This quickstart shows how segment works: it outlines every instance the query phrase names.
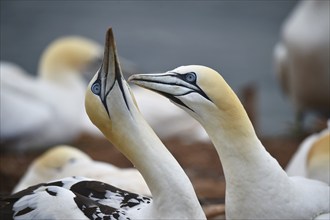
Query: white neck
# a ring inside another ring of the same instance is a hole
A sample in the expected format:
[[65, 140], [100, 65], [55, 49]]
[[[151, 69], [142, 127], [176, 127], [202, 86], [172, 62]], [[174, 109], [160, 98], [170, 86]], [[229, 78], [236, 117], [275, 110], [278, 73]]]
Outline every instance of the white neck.
[[287, 180], [287, 176], [276, 160], [267, 152], [258, 138], [250, 121], [243, 107], [236, 96], [232, 100], [234, 104], [228, 109], [225, 111], [211, 111], [203, 113], [197, 118], [203, 126], [210, 137], [217, 151], [221, 161], [226, 181], [227, 193], [239, 193], [240, 190], [245, 191], [250, 187], [260, 187], [262, 181], [267, 182], [268, 177], [273, 178], [277, 175], [282, 177]]
[[[173, 213], [178, 213], [178, 217], [194, 218], [198, 217], [204, 219], [205, 216], [200, 206], [196, 195], [192, 185], [189, 179], [179, 164], [150, 127], [136, 108], [130, 105], [130, 114], [122, 116], [123, 118], [117, 122], [113, 122], [112, 129], [115, 127], [121, 130], [116, 132], [116, 136], [107, 136], [118, 148], [133, 164], [141, 173], [145, 180], [153, 196], [153, 210], [157, 213], [161, 212], [164, 216], [168, 215], [173, 217]], [[105, 131], [104, 134], [114, 133]], [[186, 216], [188, 212], [190, 216]]]

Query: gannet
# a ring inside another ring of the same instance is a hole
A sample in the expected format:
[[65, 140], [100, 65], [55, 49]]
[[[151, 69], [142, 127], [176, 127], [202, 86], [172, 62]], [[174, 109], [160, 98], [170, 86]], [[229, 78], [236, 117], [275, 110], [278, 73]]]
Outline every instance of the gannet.
[[80, 37], [72, 37], [59, 38], [53, 42], [46, 48], [41, 57], [38, 72], [38, 76], [34, 77], [28, 74], [21, 68], [11, 63], [5, 62], [0, 62], [0, 70], [1, 76], [0, 80], [1, 96], [0, 114], [1, 118], [0, 122], [1, 127], [0, 131], [1, 147], [5, 147], [8, 150], [26, 150], [46, 147], [73, 141], [80, 133], [85, 132], [98, 136], [101, 134], [95, 126], [90, 122], [84, 109], [84, 95], [87, 84], [84, 79], [83, 74], [86, 68], [99, 60], [102, 54], [102, 47], [96, 42]]
[[89, 155], [74, 147], [66, 145], [60, 145], [53, 147], [35, 159], [29, 167], [24, 175], [20, 180], [13, 190], [13, 193], [23, 190], [31, 186], [39, 183], [46, 182], [70, 176], [81, 176], [107, 183], [124, 190], [144, 195], [150, 196], [151, 194], [149, 189], [140, 173], [134, 168], [120, 168], [108, 163], [93, 160]]
[[[161, 97], [153, 92], [136, 86], [132, 86], [131, 89], [137, 102], [139, 106], [139, 109], [146, 120], [160, 138], [162, 140], [176, 139], [185, 144], [196, 143], [196, 142], [205, 143], [209, 143], [210, 141], [208, 136], [205, 131], [198, 122], [185, 113], [184, 111], [171, 104], [166, 98]], [[157, 106], [157, 111], [155, 111], [155, 106]], [[178, 124], [173, 127], [173, 123]]]
[[296, 152], [293, 156], [286, 167], [286, 171], [289, 176], [303, 176], [308, 178], [315, 179], [328, 183], [330, 186], [330, 118], [328, 121], [328, 127], [319, 133], [316, 133], [309, 136], [301, 143]]
[[103, 64], [91, 81], [87, 89], [85, 103], [86, 110], [91, 120], [102, 132], [133, 164], [141, 173], [151, 191], [153, 199], [122, 190], [101, 182], [80, 178], [68, 178], [45, 184], [36, 185], [2, 200], [0, 212], [10, 217], [15, 217], [19, 219], [44, 218], [89, 219], [206, 219], [191, 183], [181, 167], [155, 134], [139, 112], [128, 85], [122, 76], [111, 28], [107, 33]]
[[329, 1], [312, 1], [306, 0], [300, 2], [286, 20], [282, 26], [280, 41], [274, 46], [274, 65], [275, 73], [284, 92], [289, 98], [295, 108], [297, 119], [297, 123], [302, 123], [305, 113], [315, 111], [329, 117], [330, 115], [330, 83], [329, 54], [330, 48], [329, 42], [330, 34]]
[[168, 72], [155, 74], [141, 74], [130, 76], [129, 81], [146, 88], [155, 91], [168, 98], [195, 118], [205, 129], [213, 143], [219, 155], [223, 168], [226, 181], [226, 196], [225, 200], [226, 208], [226, 219], [312, 219], [322, 214], [328, 215], [330, 211], [329, 195], [330, 189], [328, 185], [322, 182], [298, 177], [289, 177], [279, 164], [266, 150], [258, 138], [252, 125], [241, 103], [234, 92], [218, 72], [207, 67], [196, 65], [182, 66]]

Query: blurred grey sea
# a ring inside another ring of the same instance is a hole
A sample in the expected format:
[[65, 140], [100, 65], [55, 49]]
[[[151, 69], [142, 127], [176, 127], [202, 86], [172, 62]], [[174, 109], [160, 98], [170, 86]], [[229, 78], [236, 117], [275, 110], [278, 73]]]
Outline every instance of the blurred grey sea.
[[294, 121], [293, 108], [287, 99], [282, 94], [274, 75], [272, 57], [274, 46], [279, 39], [281, 26], [298, 1], [290, 0], [268, 0], [200, 1], [72, 1], [25, 1], [21, 0], [5, 1], [1, 0], [1, 18], [0, 59], [18, 64], [32, 74], [36, 73], [39, 57], [43, 49], [53, 40], [58, 37], [68, 35], [81, 35], [95, 40], [103, 44], [105, 32], [109, 26], [113, 27], [119, 54], [137, 64], [143, 72], [156, 72], [169, 70], [181, 65], [196, 64], [206, 65], [219, 71], [236, 92], [248, 84], [253, 83], [258, 88], [257, 98], [258, 132], [264, 136], [286, 135], [290, 123]]

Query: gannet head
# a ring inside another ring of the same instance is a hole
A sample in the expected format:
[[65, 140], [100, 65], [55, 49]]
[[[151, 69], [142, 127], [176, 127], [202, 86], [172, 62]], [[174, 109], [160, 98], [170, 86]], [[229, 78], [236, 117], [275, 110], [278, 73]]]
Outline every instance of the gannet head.
[[25, 174], [21, 179], [12, 192], [17, 192], [37, 183], [46, 182], [53, 179], [58, 177], [65, 173], [68, 167], [75, 164], [79, 163], [85, 163], [85, 162], [89, 163], [92, 159], [88, 155], [77, 149], [73, 147], [65, 145], [58, 145], [47, 151], [37, 158], [32, 163]]
[[91, 159], [88, 155], [77, 149], [73, 147], [65, 145], [58, 145], [60, 146], [56, 146], [49, 150], [44, 153], [35, 160], [33, 164], [34, 168], [45, 175], [50, 172], [53, 171], [59, 172], [64, 166], [70, 163], [72, 163], [79, 160], [80, 161], [90, 161]]
[[97, 65], [101, 62], [102, 52], [102, 46], [95, 42], [86, 38], [81, 37], [77, 36], [70, 36], [68, 37], [62, 37], [56, 40], [49, 45], [44, 51], [40, 59], [38, 73], [40, 77], [47, 79], [56, 80], [60, 79], [64, 77], [70, 73], [78, 74], [79, 73], [84, 73], [85, 71], [89, 71], [90, 66]]
[[306, 166], [307, 177], [313, 179], [317, 179], [326, 182], [330, 185], [330, 175], [329, 170], [330, 170], [329, 166], [330, 160], [330, 130], [328, 129], [323, 131], [311, 145], [313, 146], [311, 146], [307, 155]]
[[123, 77], [117, 54], [116, 47], [113, 34], [111, 29], [109, 29], [106, 36], [103, 62], [100, 68], [90, 82], [86, 91], [85, 104], [86, 111], [90, 119], [105, 135], [111, 142], [120, 141], [125, 141], [124, 134], [130, 132], [130, 129], [134, 123], [134, 116], [136, 115], [137, 107], [136, 102], [127, 83]]
[[191, 65], [187, 66], [182, 66], [165, 73], [147, 74], [140, 74], [132, 75], [128, 80], [138, 85], [159, 93], [164, 96], [168, 97], [171, 101], [191, 114], [195, 117], [200, 117], [205, 110], [209, 112], [220, 110], [223, 111], [230, 111], [231, 107], [235, 101], [238, 102], [237, 97], [219, 73], [208, 67], [196, 65]]

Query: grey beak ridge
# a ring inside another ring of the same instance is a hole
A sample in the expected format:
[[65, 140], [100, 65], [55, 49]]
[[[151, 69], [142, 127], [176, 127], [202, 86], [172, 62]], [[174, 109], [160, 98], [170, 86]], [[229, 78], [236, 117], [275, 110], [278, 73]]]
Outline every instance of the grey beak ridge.
[[109, 28], [106, 34], [105, 44], [104, 51], [104, 56], [103, 60], [102, 69], [105, 74], [106, 77], [111, 77], [113, 81], [116, 77], [122, 77], [121, 67], [120, 66], [118, 58], [117, 53], [116, 45], [112, 29], [113, 28]]

